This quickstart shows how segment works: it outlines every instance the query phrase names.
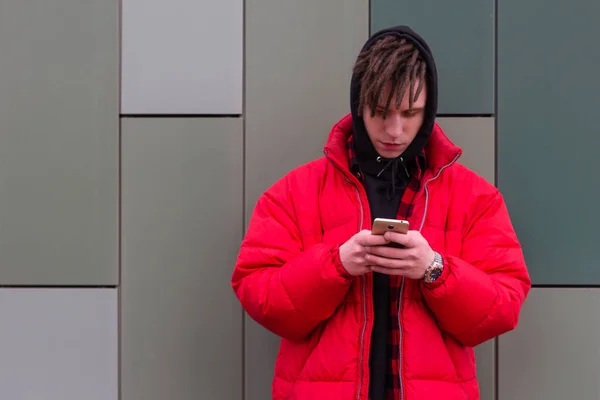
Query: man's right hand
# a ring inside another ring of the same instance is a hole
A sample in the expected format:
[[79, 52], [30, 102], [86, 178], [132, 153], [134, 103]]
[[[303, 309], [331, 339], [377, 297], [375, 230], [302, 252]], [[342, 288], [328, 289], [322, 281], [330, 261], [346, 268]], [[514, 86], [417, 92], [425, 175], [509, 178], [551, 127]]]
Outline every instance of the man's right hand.
[[373, 235], [370, 230], [362, 230], [349, 239], [347, 242], [340, 246], [339, 253], [342, 264], [348, 273], [353, 276], [359, 276], [371, 271], [370, 267], [365, 258], [369, 247], [383, 245], [390, 243], [381, 235]]

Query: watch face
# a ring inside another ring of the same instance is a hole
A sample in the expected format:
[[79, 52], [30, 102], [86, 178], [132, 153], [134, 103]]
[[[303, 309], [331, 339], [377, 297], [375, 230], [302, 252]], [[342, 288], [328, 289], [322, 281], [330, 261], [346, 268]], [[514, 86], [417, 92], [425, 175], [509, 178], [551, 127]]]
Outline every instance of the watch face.
[[430, 278], [428, 279], [432, 282], [436, 280], [440, 277], [442, 273], [442, 269], [440, 268], [434, 268], [430, 273]]

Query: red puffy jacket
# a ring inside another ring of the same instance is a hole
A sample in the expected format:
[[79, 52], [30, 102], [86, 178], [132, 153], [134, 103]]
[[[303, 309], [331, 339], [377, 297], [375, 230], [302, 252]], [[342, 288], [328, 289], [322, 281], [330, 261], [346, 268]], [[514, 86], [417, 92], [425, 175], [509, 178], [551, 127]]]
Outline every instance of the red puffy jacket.
[[[251, 318], [282, 338], [275, 368], [272, 389], [273, 399], [306, 400], [368, 399], [369, 379], [368, 363], [373, 314], [371, 273], [355, 278], [348, 275], [340, 262], [338, 247], [362, 229], [370, 229], [371, 221], [365, 190], [350, 172], [346, 146], [351, 130], [351, 115], [346, 115], [332, 130], [325, 148], [325, 156], [293, 170], [267, 190], [257, 202], [232, 276], [232, 286], [242, 305]], [[445, 267], [442, 275], [433, 285], [406, 279], [402, 290], [401, 317], [401, 378], [404, 400], [452, 399], [480, 399], [473, 347], [516, 327], [521, 307], [530, 288], [530, 280], [519, 243], [513, 230], [503, 198], [497, 189], [473, 172], [456, 162], [461, 153], [436, 124], [426, 149], [428, 167], [423, 177], [423, 189], [417, 194], [410, 222], [412, 229], [419, 229], [432, 248], [444, 256]]]

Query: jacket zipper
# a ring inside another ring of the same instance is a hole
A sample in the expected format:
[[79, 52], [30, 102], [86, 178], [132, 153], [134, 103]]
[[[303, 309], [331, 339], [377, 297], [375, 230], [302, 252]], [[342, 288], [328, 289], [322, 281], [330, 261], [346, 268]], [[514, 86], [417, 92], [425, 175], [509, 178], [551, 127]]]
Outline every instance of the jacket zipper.
[[403, 361], [402, 348], [402, 342], [403, 338], [401, 316], [401, 311], [403, 292], [405, 279], [406, 278], [402, 277], [401, 282], [401, 286], [399, 291], [398, 308], [398, 313], [399, 335], [399, 372], [398, 377], [399, 375], [399, 381], [400, 399], [403, 400], [404, 398], [404, 392], [402, 374], [402, 365]]
[[[402, 277], [401, 284], [399, 292], [398, 307], [399, 340], [399, 379], [400, 399], [404, 400], [404, 392], [402, 374], [402, 366], [403, 362], [402, 349], [403, 332], [401, 318], [402, 300], [405, 281], [405, 277]], [[444, 170], [456, 162], [456, 160], [461, 156], [459, 152], [452, 161], [441, 168], [435, 176], [426, 181], [424, 185], [425, 195], [425, 204], [423, 216], [419, 229], [419, 233], [423, 228], [426, 218], [428, 209], [429, 195], [428, 184], [438, 178]], [[466, 395], [463, 388], [463, 393]]]
[[[366, 332], [367, 322], [367, 312], [366, 289], [366, 279], [363, 273], [360, 278], [361, 286], [361, 293], [363, 308], [363, 323], [360, 336], [359, 343], [359, 382], [356, 396], [356, 400], [360, 400], [363, 382], [363, 371], [364, 349], [364, 340]], [[359, 232], [363, 229], [364, 213], [364, 207], [358, 186], [349, 179], [347, 175], [333, 160], [328, 157], [327, 152], [325, 152], [325, 155], [335, 168], [341, 171], [346, 181], [354, 187], [360, 206], [360, 211]]]

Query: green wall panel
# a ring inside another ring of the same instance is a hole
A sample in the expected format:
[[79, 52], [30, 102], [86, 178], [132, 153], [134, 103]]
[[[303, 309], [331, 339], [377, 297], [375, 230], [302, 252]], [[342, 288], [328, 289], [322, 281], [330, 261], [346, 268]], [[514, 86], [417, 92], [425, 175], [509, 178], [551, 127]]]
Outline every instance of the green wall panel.
[[600, 102], [597, 97], [600, 92], [600, 77], [597, 72], [600, 61], [600, 48], [596, 43], [600, 33], [600, 25], [596, 22], [600, 14], [600, 3], [595, 0], [579, 1], [577, 8], [570, 2], [549, 2], [542, 0], [500, 0], [498, 11], [498, 183], [505, 196], [516, 229], [522, 242], [534, 284], [600, 284], [600, 262], [597, 255], [600, 242], [600, 179], [594, 176], [600, 171], [600, 131], [596, 119]]
[[93, 0], [36, 0], [18, 1], [0, 0], [0, 255], [0, 285], [114, 285], [118, 283], [118, 185], [119, 123], [118, 119], [119, 39], [119, 5], [117, 1]]
[[494, 9], [494, 0], [464, 0], [459, 2], [453, 1], [425, 0], [418, 1], [410, 0], [371, 0], [371, 32], [397, 25], [408, 25], [421, 35], [429, 44], [435, 56], [439, 75], [439, 114], [494, 114]]

